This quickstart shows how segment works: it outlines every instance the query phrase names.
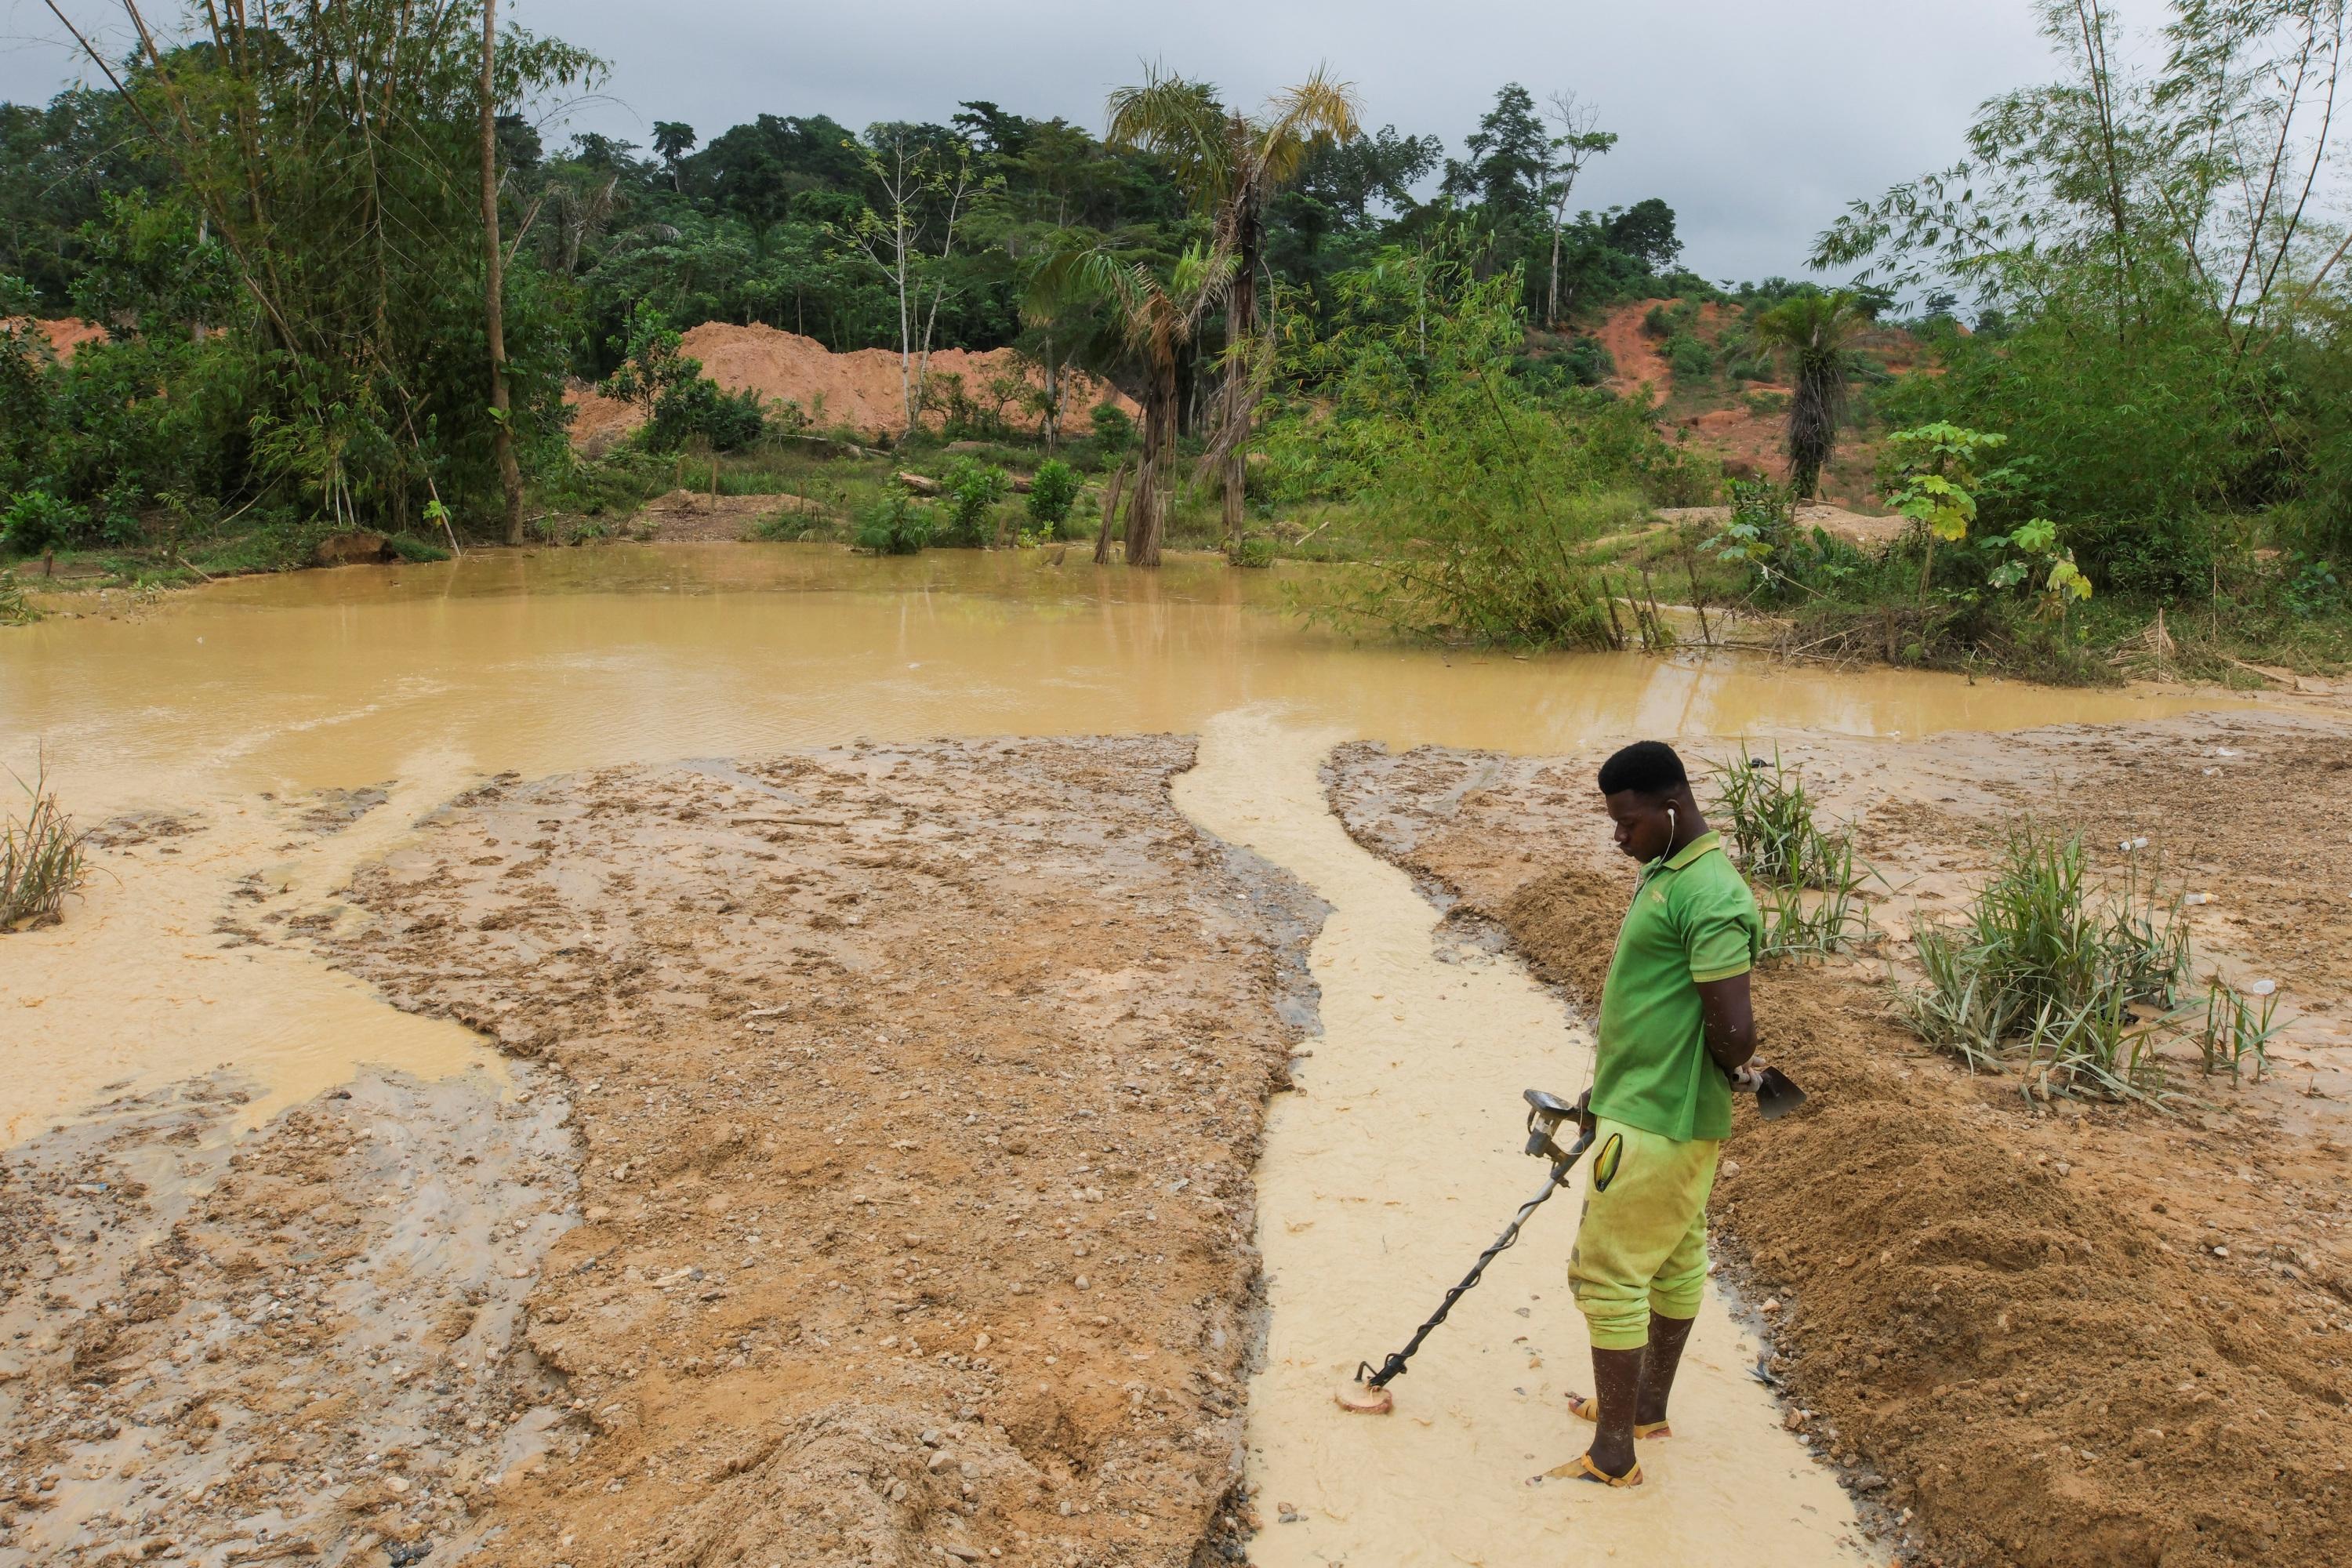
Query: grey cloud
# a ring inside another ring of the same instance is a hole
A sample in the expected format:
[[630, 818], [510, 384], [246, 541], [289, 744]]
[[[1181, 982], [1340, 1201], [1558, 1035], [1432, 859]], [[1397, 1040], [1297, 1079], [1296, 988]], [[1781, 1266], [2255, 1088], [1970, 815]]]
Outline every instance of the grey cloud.
[[[707, 136], [759, 112], [825, 113], [855, 128], [877, 119], [945, 119], [959, 100], [989, 99], [1022, 114], [1062, 117], [1099, 131], [1104, 96], [1150, 59], [1220, 82], [1236, 100], [1253, 100], [1322, 62], [1360, 88], [1370, 122], [1440, 135], [1456, 152], [1503, 81], [1519, 79], [1540, 97], [1565, 87], [1595, 102], [1622, 143], [1586, 175], [1579, 204], [1600, 207], [1660, 195], [1678, 212], [1689, 265], [1714, 279], [1800, 273], [1811, 239], [1849, 200], [1953, 159], [1976, 103], [2048, 71], [2025, 0], [1497, 0], [1470, 5], [1386, 0], [1195, 0], [1181, 8], [1121, 5], [1107, 0], [855, 0], [826, 5], [760, 4], [753, 0], [507, 0], [515, 21], [593, 48], [614, 65], [604, 95], [571, 107], [563, 124], [645, 142], [653, 120], [686, 120]], [[43, 5], [0, 0], [0, 97], [39, 100], [79, 71]], [[97, 22], [118, 13], [86, 0], [68, 11]]]

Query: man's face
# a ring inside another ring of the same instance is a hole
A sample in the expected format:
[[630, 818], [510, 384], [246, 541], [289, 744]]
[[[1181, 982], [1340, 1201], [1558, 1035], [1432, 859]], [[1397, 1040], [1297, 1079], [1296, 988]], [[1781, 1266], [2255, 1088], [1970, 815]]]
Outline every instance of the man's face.
[[1622, 852], [1644, 864], [1664, 854], [1671, 842], [1674, 826], [1667, 802], [1633, 790], [1624, 790], [1605, 797], [1606, 808], [1614, 826], [1614, 841]]

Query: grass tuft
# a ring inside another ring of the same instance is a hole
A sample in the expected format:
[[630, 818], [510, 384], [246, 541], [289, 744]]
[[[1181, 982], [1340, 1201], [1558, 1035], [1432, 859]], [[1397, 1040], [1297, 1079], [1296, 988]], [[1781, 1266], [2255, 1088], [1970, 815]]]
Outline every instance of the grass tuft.
[[0, 570], [0, 626], [23, 626], [34, 624], [42, 618], [41, 612], [32, 604], [12, 571]]
[[2092, 887], [2080, 835], [2058, 837], [2027, 823], [2011, 830], [1999, 866], [1956, 928], [1923, 921], [1916, 935], [1927, 984], [1904, 999], [1912, 1026], [1922, 1038], [1980, 1068], [2024, 1056], [2028, 1090], [2153, 1100], [2163, 1087], [2155, 1047], [2174, 1021], [2175, 993], [2190, 970], [2189, 943], [2179, 897], [2164, 895], [2158, 878], [2131, 858], [2123, 887], [2109, 891]]
[[1735, 856], [1757, 892], [1767, 956], [1823, 956], [1859, 942], [1869, 931], [1869, 915], [1857, 892], [1869, 873], [1857, 863], [1850, 827], [1822, 828], [1798, 770], [1785, 766], [1777, 747], [1769, 760], [1750, 755], [1743, 740], [1740, 754], [1715, 770], [1717, 819], [1725, 822]]
[[85, 874], [84, 834], [77, 830], [46, 786], [45, 774], [37, 772], [32, 784], [16, 780], [30, 800], [30, 810], [21, 826], [13, 816], [0, 820], [0, 933], [19, 931], [60, 921], [64, 899], [78, 889]]

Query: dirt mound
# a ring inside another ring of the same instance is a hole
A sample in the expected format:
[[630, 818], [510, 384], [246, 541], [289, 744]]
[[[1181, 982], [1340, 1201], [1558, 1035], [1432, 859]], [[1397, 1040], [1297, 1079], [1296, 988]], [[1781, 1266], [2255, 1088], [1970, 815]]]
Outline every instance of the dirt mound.
[[[835, 353], [816, 340], [764, 325], [705, 322], [683, 334], [683, 353], [701, 362], [704, 374], [728, 392], [755, 391], [765, 400], [791, 402], [817, 428], [850, 427], [876, 438], [905, 431], [901, 358], [895, 351], [874, 349]], [[1023, 387], [1043, 387], [1037, 373], [1008, 348], [976, 353], [944, 348], [929, 356], [932, 411], [945, 405], [953, 378], [966, 399], [1002, 416], [1014, 429], [1034, 430], [1038, 416], [1023, 403]], [[643, 412], [577, 383], [565, 395], [575, 410], [571, 437], [576, 447], [610, 440], [643, 423]], [[1075, 374], [1065, 406], [1076, 417], [1109, 398], [1132, 417], [1140, 417], [1138, 405], [1095, 377]]]
[[[1757, 985], [1759, 1039], [1813, 1096], [1806, 1114], [1768, 1125], [1741, 1113], [1717, 1191], [1718, 1239], [1768, 1321], [1794, 1428], [1809, 1435], [1911, 1540], [1910, 1561], [2036, 1568], [2340, 1562], [2352, 1558], [2352, 1432], [2345, 1419], [2352, 1259], [2342, 1216], [2352, 1205], [2340, 1112], [2333, 1131], [2290, 1133], [2293, 1097], [2274, 1092], [2238, 1111], [2170, 1118], [2107, 1107], [2034, 1106], [2012, 1078], [1972, 1079], [1928, 1054], [1888, 1015], [1886, 992], [1873, 966], [1768, 968]], [[1333, 796], [1356, 834], [1499, 922], [1531, 961], [1580, 998], [1597, 995], [1628, 885], [1593, 805], [1590, 758], [1560, 762], [1350, 747], [1335, 763]], [[1836, 765], [1893, 801], [1935, 788], [1951, 758], [1967, 755], [1941, 796], [1962, 813], [1990, 778], [2030, 779], [2045, 801], [2062, 767], [2072, 800], [2113, 757], [2081, 755], [2090, 739], [2143, 756], [2174, 751], [2194, 726], [1939, 740], [1926, 779], [1885, 786], [1886, 749], [1860, 745]], [[1946, 838], [1877, 863], [1891, 875], [1967, 853]], [[2279, 754], [2307, 769], [2323, 742], [2296, 741]], [[2332, 811], [2309, 845], [2343, 836]], [[2275, 721], [2248, 719], [2232, 747]], [[2133, 803], [2141, 830], [2151, 828], [2146, 795]], [[2201, 856], [2235, 860], [2209, 838]]]
[[[70, 363], [79, 348], [85, 343], [104, 340], [109, 335], [105, 328], [98, 323], [69, 318], [50, 320], [29, 319], [29, 325], [40, 331], [47, 340], [59, 363]], [[20, 328], [27, 324], [27, 318], [7, 318], [0, 323], [12, 328]]]
[[604, 1567], [721, 1563], [834, 1564], [985, 1559], [1185, 1565], [1219, 1523], [1242, 1461], [1240, 1408], [1255, 1273], [1251, 1175], [1265, 1099], [1297, 1036], [1276, 1015], [1312, 919], [1295, 883], [1195, 834], [1167, 798], [1166, 778], [1192, 759], [1189, 742], [1143, 738], [860, 748], [748, 763], [628, 769], [475, 791], [352, 889], [383, 924], [339, 951], [404, 1007], [453, 1015], [556, 1068], [575, 1090], [584, 1215], [555, 1248], [530, 1301], [530, 1347], [569, 1380], [568, 1419], [545, 1471], [502, 1492], [496, 1519], [513, 1561]]
[[571, 414], [569, 437], [575, 449], [589, 457], [599, 457], [615, 442], [644, 423], [645, 414], [636, 405], [605, 395], [589, 383], [574, 379], [567, 384], [563, 399]]

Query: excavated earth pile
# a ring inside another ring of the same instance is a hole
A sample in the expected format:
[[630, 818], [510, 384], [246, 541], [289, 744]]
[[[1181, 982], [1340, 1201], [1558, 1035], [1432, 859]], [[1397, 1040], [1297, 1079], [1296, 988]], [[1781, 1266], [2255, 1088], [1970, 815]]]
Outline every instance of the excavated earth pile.
[[[905, 431], [908, 377], [915, 374], [895, 350], [865, 349], [835, 353], [815, 339], [765, 325], [709, 321], [682, 334], [682, 353], [702, 364], [702, 374], [727, 393], [756, 392], [764, 402], [793, 403], [810, 424], [824, 430], [847, 426], [877, 439]], [[928, 401], [934, 424], [943, 409], [950, 386], [960, 386], [965, 397], [1018, 431], [1037, 429], [1044, 373], [1009, 349], [976, 351], [934, 348], [920, 369], [934, 387]], [[644, 410], [579, 384], [565, 395], [574, 413], [570, 435], [574, 446], [595, 451], [644, 423]], [[1141, 414], [1135, 401], [1099, 379], [1080, 372], [1064, 371], [1063, 419], [1084, 425], [1093, 408], [1108, 400], [1133, 419]]]
[[1308, 1005], [1300, 958], [1318, 913], [1286, 879], [1197, 835], [1169, 805], [1166, 778], [1191, 763], [1190, 742], [1149, 738], [861, 748], [754, 763], [618, 770], [478, 790], [353, 887], [376, 922], [337, 950], [403, 1006], [451, 1014], [554, 1068], [572, 1088], [584, 1208], [528, 1301], [529, 1347], [566, 1382], [565, 1422], [542, 1466], [499, 1494], [482, 1563], [612, 1564], [907, 1563], [947, 1559], [1183, 1564], [1231, 1531], [1255, 1274], [1250, 1177], [1263, 1110]]
[[[1812, 1094], [1804, 1113], [1767, 1126], [1743, 1110], [1717, 1188], [1717, 1240], [1772, 1343], [1787, 1417], [1877, 1510], [1910, 1563], [2073, 1568], [2118, 1564], [2317, 1563], [2352, 1561], [2352, 1192], [2341, 1103], [2312, 1105], [2277, 1082], [2237, 1094], [2174, 1063], [2177, 1112], [2031, 1099], [2015, 1075], [1974, 1077], [1923, 1047], [1894, 1016], [1885, 963], [1769, 967], [1756, 989], [1761, 1048]], [[2259, 896], [2264, 881], [2340, 859], [2352, 811], [2352, 739], [2255, 716], [2106, 729], [1938, 738], [1933, 756], [1874, 742], [1809, 745], [1807, 781], [1872, 816], [1864, 843], [1891, 881], [1924, 866], [1973, 870], [2013, 811], [2059, 801], [2100, 833], [2117, 822], [2179, 843], [2182, 866]], [[1538, 969], [1587, 1005], [1597, 997], [1631, 880], [1592, 791], [1594, 756], [1546, 760], [1351, 746], [1334, 759], [1330, 796], [1359, 839], [1423, 877], [1461, 919], [1494, 921]], [[2206, 768], [2219, 752], [2239, 799], [2292, 784], [2311, 810], [2263, 816], [2260, 836], [2215, 812]], [[2312, 1059], [2323, 1057], [2342, 963], [2316, 960], [2299, 984]], [[2302, 939], [2344, 951], [2341, 924]], [[2214, 928], [2219, 951], [2243, 931]]]

